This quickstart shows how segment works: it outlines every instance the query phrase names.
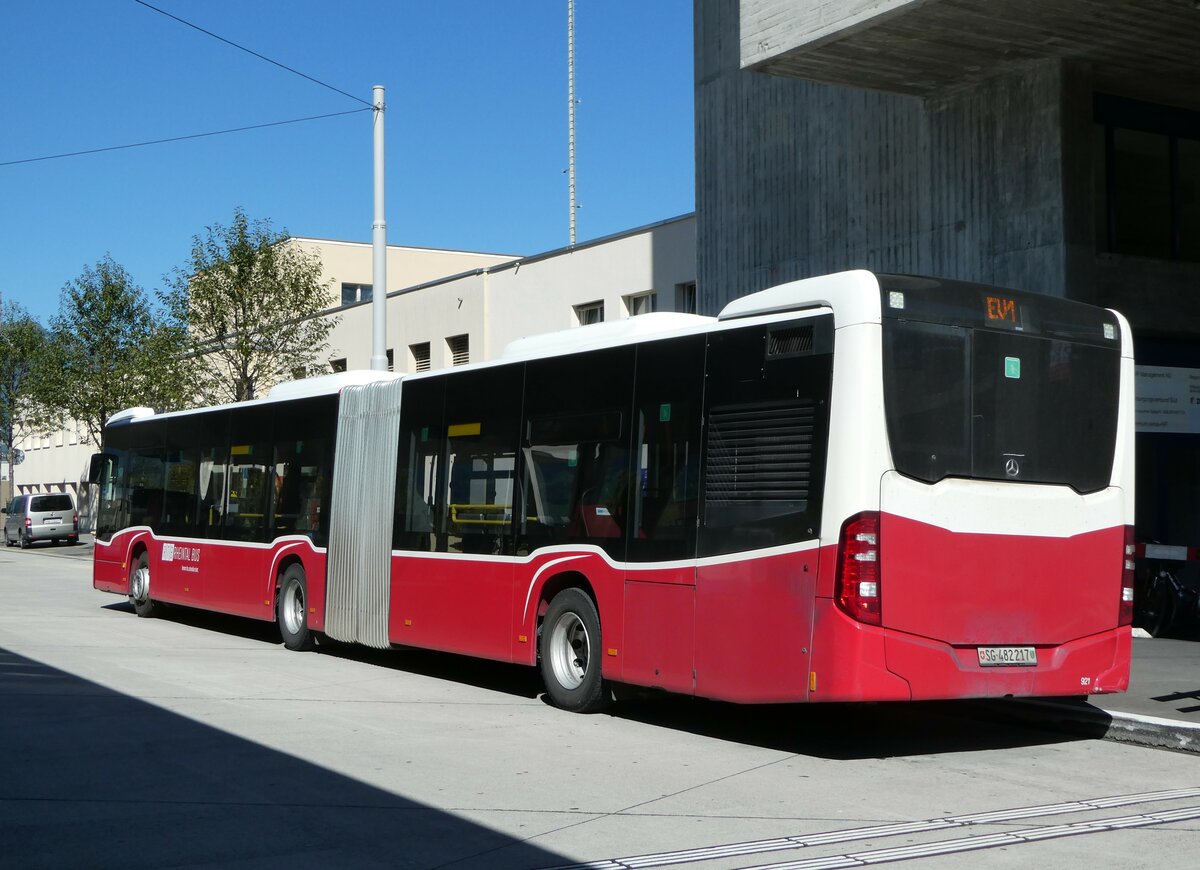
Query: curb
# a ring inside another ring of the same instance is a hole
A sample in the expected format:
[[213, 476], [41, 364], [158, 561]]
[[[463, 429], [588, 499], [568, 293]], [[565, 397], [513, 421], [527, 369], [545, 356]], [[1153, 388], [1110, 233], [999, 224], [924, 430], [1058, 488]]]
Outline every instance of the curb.
[[1153, 748], [1161, 748], [1200, 754], [1200, 724], [1123, 712], [1102, 710], [1085, 702], [1032, 699], [1014, 699], [1010, 701], [994, 702], [990, 705], [996, 712], [1018, 719], [1024, 723], [1080, 735]]

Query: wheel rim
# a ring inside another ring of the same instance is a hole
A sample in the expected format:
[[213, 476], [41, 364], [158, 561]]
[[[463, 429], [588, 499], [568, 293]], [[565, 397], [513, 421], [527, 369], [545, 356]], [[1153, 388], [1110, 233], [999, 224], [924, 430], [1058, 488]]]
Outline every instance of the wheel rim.
[[145, 602], [149, 596], [149, 592], [150, 576], [148, 566], [139, 566], [133, 573], [131, 577], [131, 586], [130, 593], [134, 600], [139, 603]]
[[551, 630], [549, 650], [551, 667], [557, 682], [566, 689], [575, 689], [581, 685], [586, 675], [590, 657], [590, 640], [586, 627], [578, 615], [572, 612], [561, 614]]
[[298, 583], [291, 583], [285, 593], [284, 602], [282, 610], [283, 620], [288, 631], [292, 634], [298, 633], [304, 625], [304, 608], [303, 593]]

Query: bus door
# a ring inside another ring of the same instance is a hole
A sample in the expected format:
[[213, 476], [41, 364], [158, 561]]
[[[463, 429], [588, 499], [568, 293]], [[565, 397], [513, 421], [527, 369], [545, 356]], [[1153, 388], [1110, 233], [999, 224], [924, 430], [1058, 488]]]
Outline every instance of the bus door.
[[625, 511], [629, 524], [625, 589], [625, 627], [623, 676], [632, 682], [690, 694], [695, 693], [696, 552], [701, 440], [701, 411], [704, 376], [705, 335], [644, 343], [637, 348], [635, 399], [632, 420], [632, 467], [629, 503]]

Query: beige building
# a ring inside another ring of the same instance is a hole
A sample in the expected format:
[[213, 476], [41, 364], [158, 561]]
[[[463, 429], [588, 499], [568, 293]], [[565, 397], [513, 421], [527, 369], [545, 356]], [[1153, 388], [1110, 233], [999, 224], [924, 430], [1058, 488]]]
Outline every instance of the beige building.
[[[696, 231], [694, 215], [685, 215], [603, 238], [528, 257], [395, 246], [388, 246], [387, 353], [395, 372], [412, 372], [492, 359], [513, 339], [656, 311], [695, 311]], [[371, 244], [296, 237], [288, 241], [320, 256], [332, 306], [319, 316], [339, 316], [327, 353], [331, 371], [369, 369], [372, 350], [372, 248]], [[94, 447], [83, 430], [70, 425], [58, 431], [27, 439], [18, 445], [26, 457], [15, 470], [16, 492], [67, 491], [77, 495]]]

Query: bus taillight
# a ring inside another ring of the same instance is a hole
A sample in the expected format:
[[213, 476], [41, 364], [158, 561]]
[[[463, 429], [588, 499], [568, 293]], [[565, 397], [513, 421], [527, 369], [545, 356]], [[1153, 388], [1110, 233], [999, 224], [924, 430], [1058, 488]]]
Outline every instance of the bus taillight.
[[879, 566], [879, 514], [875, 512], [864, 512], [848, 519], [843, 525], [839, 548], [836, 591], [835, 595], [838, 606], [855, 620], [874, 625], [881, 625]]
[[1136, 549], [1133, 526], [1124, 526], [1123, 566], [1122, 572], [1121, 595], [1119, 609], [1119, 626], [1131, 625], [1133, 620], [1135, 555]]

